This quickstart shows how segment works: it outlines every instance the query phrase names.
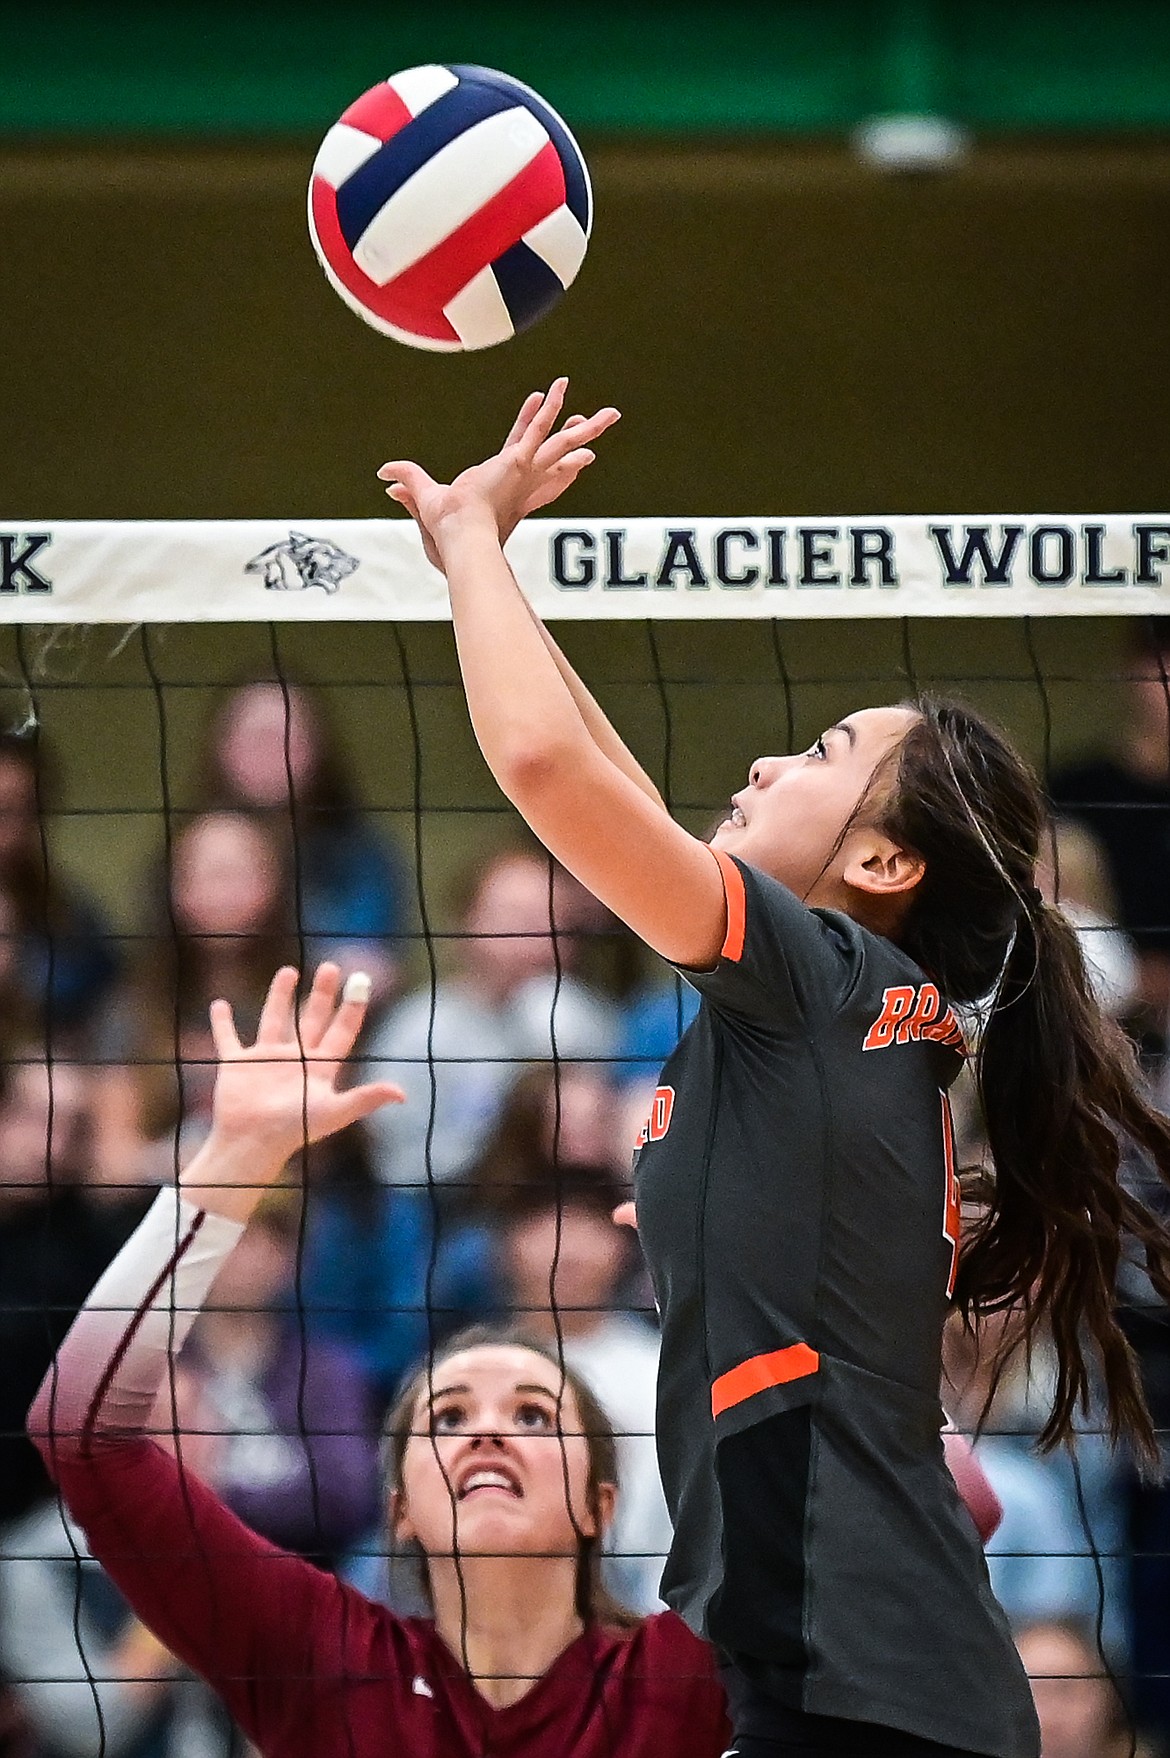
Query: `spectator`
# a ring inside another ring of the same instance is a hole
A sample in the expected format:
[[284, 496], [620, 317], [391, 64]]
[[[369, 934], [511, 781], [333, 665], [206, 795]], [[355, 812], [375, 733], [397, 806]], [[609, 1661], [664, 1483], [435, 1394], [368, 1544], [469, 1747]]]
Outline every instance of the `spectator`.
[[501, 1232], [500, 1253], [510, 1314], [542, 1344], [563, 1351], [564, 1363], [584, 1380], [607, 1414], [616, 1432], [622, 1497], [610, 1537], [607, 1578], [614, 1595], [641, 1613], [660, 1609], [659, 1581], [672, 1534], [658, 1469], [654, 1433], [658, 1353], [658, 1336], [642, 1318], [617, 1308], [618, 1290], [629, 1269], [631, 1235], [612, 1223], [611, 1213], [629, 1192], [608, 1168], [578, 1164], [540, 1187], [530, 1185], [518, 1192]]
[[1129, 1758], [1134, 1749], [1119, 1694], [1099, 1655], [1089, 1627], [1067, 1619], [1032, 1623], [1017, 1634], [1017, 1645], [1030, 1680], [1041, 1731], [1041, 1758]]
[[83, 1069], [66, 1061], [47, 1067], [35, 1046], [27, 1046], [3, 1068], [0, 1095], [0, 1523], [20, 1517], [50, 1490], [39, 1456], [23, 1434], [23, 1414], [63, 1335], [102, 1266], [140, 1217], [141, 1207], [128, 1213], [94, 1205], [84, 1186], [88, 1152], [89, 1078]]
[[310, 1190], [300, 1293], [306, 1317], [315, 1334], [336, 1341], [354, 1354], [383, 1409], [392, 1401], [408, 1368], [461, 1325], [486, 1315], [497, 1302], [496, 1279], [488, 1231], [481, 1226], [443, 1227], [427, 1192], [383, 1185], [374, 1172], [368, 1136], [353, 1126], [310, 1150], [307, 1165]]
[[1078, 932], [1095, 997], [1102, 1011], [1114, 1017], [1125, 1017], [1141, 997], [1141, 974], [1134, 948], [1127, 934], [1117, 924], [1117, 910], [1101, 845], [1086, 827], [1072, 818], [1054, 821], [1053, 845], [1037, 868], [1039, 884], [1048, 900], [1056, 904]]
[[646, 981], [647, 951], [623, 922], [573, 876], [560, 868], [557, 875], [557, 931], [572, 942], [574, 974], [591, 987], [625, 1002]]
[[40, 736], [0, 732], [0, 884], [10, 896], [13, 920], [3, 930], [17, 934], [17, 963], [21, 989], [35, 1006], [37, 1018], [59, 1031], [79, 1031], [91, 1022], [114, 981], [118, 966], [111, 932], [93, 901], [72, 883], [64, 881], [51, 861], [46, 835], [55, 799], [55, 779]]
[[556, 1068], [546, 1063], [523, 1070], [513, 1079], [477, 1160], [466, 1173], [468, 1203], [476, 1213], [498, 1216], [525, 1202], [533, 1189], [545, 1191], [559, 1171], [582, 1165], [606, 1167], [615, 1178], [628, 1175], [632, 1152], [633, 1131], [623, 1129], [623, 1109], [611, 1082], [597, 1066], [569, 1063]]
[[659, 1071], [698, 1012], [700, 995], [676, 973], [668, 983], [657, 982], [638, 991], [624, 1006], [618, 1053], [618, 1078], [642, 1089], [655, 1086]]
[[380, 1177], [399, 1184], [452, 1183], [478, 1158], [518, 1064], [556, 1059], [562, 1062], [610, 1058], [616, 1038], [616, 1010], [572, 975], [576, 942], [550, 926], [550, 904], [558, 905], [563, 892], [545, 856], [520, 850], [497, 854], [479, 870], [463, 919], [455, 974], [432, 989], [427, 983], [397, 1005], [370, 1042], [371, 1078], [391, 1079], [406, 1091], [408, 1102], [377, 1114], [370, 1123]]
[[[205, 1686], [184, 1676], [176, 1660], [134, 1616], [113, 1582], [90, 1556], [84, 1532], [52, 1496], [7, 1529], [0, 1544], [0, 1660], [34, 1743], [35, 1758], [87, 1758], [99, 1750], [108, 1758], [225, 1758], [233, 1750], [228, 1717]], [[214, 1454], [198, 1377], [189, 1365], [177, 1364], [170, 1385], [156, 1408], [157, 1439], [173, 1451], [172, 1428], [181, 1431], [184, 1466], [209, 1480], [214, 1474]]]
[[1087, 756], [1057, 772], [1052, 781], [1052, 795], [1061, 810], [1089, 827], [1103, 848], [1121, 923], [1135, 943], [1139, 960], [1143, 1023], [1164, 1043], [1165, 1022], [1170, 1013], [1170, 687], [1170, 617], [1149, 617], [1131, 624], [1125, 655], [1127, 674], [1119, 733], [1114, 750]]
[[25, 938], [17, 896], [4, 881], [0, 879], [0, 1042], [6, 1049], [39, 1040], [40, 1052], [44, 1052], [45, 1022], [43, 1011], [27, 988], [22, 962], [22, 948]]
[[[527, 1069], [514, 1080], [478, 1161], [468, 1171], [466, 1187], [469, 1213], [497, 1224], [544, 1193], [576, 1168], [603, 1169], [612, 1177], [624, 1181], [629, 1175], [634, 1141], [648, 1113], [650, 1100], [645, 1085], [616, 1086], [597, 1065], [541, 1065]], [[617, 1303], [628, 1310], [653, 1313], [654, 1300], [645, 1262], [640, 1252], [630, 1255], [625, 1276], [615, 1291]]]
[[399, 854], [362, 813], [341, 745], [318, 695], [299, 684], [259, 681], [239, 685], [227, 696], [211, 724], [203, 758], [203, 800], [206, 807], [263, 813], [290, 829], [293, 846], [293, 894], [306, 949], [301, 962], [310, 967], [326, 957], [339, 963], [346, 974], [359, 967], [373, 978], [375, 1005], [384, 1005], [398, 986], [400, 969], [396, 940], [405, 932], [407, 887]]
[[297, 1241], [296, 1204], [269, 1197], [224, 1267], [193, 1333], [190, 1348], [207, 1377], [206, 1402], [220, 1440], [215, 1487], [228, 1506], [255, 1530], [286, 1550], [313, 1556], [334, 1557], [365, 1530], [379, 1507], [379, 1469], [369, 1389], [354, 1359], [341, 1345], [305, 1334], [295, 1300]]
[[209, 1001], [220, 995], [231, 1001], [244, 1030], [252, 1030], [273, 968], [291, 957], [284, 870], [279, 842], [262, 820], [220, 811], [194, 816], [174, 839], [168, 897], [164, 884], [158, 885], [146, 945], [131, 980], [105, 1022], [98, 1049], [101, 1066], [97, 1089], [97, 1173], [103, 1180], [160, 1184], [173, 1176], [175, 1159], [201, 1138], [209, 1121], [215, 1061], [208, 1017]]
[[[1015, 1315], [1007, 1312], [969, 1332], [955, 1315], [944, 1332], [944, 1402], [958, 1430], [975, 1435], [974, 1452], [1003, 1508], [1002, 1522], [986, 1546], [992, 1587], [1014, 1626], [1073, 1617], [1095, 1624], [1100, 1611], [1108, 1650], [1119, 1664], [1128, 1658], [1127, 1575], [1125, 1564], [1123, 1468], [1101, 1431], [1099, 1412], [1082, 1415], [1076, 1449], [1039, 1456], [1034, 1443], [1050, 1400], [1051, 1359], [1042, 1341], [1034, 1343], [1030, 1361], [1011, 1341]], [[999, 1360], [1006, 1361], [996, 1383]]]

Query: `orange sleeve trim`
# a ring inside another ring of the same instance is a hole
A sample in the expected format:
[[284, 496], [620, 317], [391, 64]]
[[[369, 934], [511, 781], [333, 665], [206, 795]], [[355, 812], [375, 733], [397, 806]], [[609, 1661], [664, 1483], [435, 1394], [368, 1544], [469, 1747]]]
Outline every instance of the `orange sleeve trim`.
[[711, 849], [722, 872], [727, 911], [727, 928], [720, 956], [736, 963], [741, 959], [744, 948], [746, 924], [746, 900], [743, 876], [735, 863], [723, 850]]
[[727, 1410], [766, 1389], [815, 1374], [819, 1369], [819, 1353], [802, 1341], [777, 1351], [755, 1356], [720, 1376], [714, 1382], [711, 1393], [712, 1413], [715, 1419]]

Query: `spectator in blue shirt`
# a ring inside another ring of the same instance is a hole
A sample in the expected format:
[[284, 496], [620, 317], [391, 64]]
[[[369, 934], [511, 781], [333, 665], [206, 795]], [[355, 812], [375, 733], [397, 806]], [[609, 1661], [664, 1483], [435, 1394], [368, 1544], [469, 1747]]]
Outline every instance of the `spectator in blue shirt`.
[[407, 1369], [453, 1330], [496, 1309], [499, 1299], [491, 1238], [485, 1225], [445, 1225], [427, 1189], [384, 1184], [376, 1177], [366, 1136], [354, 1127], [310, 1150], [309, 1198], [298, 1292], [308, 1320], [318, 1335], [345, 1343], [353, 1351], [382, 1405], [390, 1404]]

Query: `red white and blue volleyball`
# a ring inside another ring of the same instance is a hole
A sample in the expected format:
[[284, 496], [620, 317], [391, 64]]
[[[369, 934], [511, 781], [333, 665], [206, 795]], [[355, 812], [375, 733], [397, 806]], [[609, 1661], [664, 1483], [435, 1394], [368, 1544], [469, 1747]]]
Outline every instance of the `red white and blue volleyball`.
[[309, 192], [309, 223], [313, 244], [328, 280], [346, 303], [376, 330], [418, 348], [443, 351], [476, 350], [500, 343], [544, 317], [573, 281], [586, 253], [592, 218], [592, 195], [584, 157], [564, 121], [537, 93], [506, 74], [472, 65], [425, 65], [397, 73], [357, 98], [325, 136], [314, 163]]

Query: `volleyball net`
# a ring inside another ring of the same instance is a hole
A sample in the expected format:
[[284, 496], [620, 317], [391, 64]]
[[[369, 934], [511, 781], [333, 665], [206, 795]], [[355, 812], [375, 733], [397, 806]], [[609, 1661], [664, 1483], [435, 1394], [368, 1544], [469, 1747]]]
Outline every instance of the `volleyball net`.
[[[73, 1309], [156, 1185], [170, 1178], [207, 1129], [211, 1067], [204, 1011], [212, 993], [231, 993], [244, 1026], [275, 963], [333, 957], [375, 975], [375, 1009], [360, 1058], [405, 1086], [412, 1104], [329, 1150], [311, 1150], [260, 1212], [271, 1250], [242, 1271], [224, 1323], [195, 1333], [186, 1427], [207, 1439], [207, 1472], [248, 1519], [410, 1610], [410, 1585], [386, 1564], [376, 1425], [415, 1360], [469, 1321], [517, 1317], [594, 1384], [618, 1431], [631, 1515], [617, 1521], [610, 1568], [615, 1593], [648, 1610], [666, 1537], [653, 1460], [653, 1306], [634, 1249], [607, 1243], [605, 1214], [625, 1194], [630, 1146], [694, 998], [533, 845], [492, 782], [470, 735], [442, 582], [407, 521], [297, 518], [239, 522], [35, 522], [0, 527], [0, 993], [5, 999], [0, 1136], [0, 1250], [17, 1269], [6, 1297], [15, 1353], [2, 1423], [8, 1553], [76, 1565], [37, 1522], [43, 1488], [21, 1434], [23, 1410]], [[1132, 1023], [1159, 1093], [1170, 995], [1170, 637], [1159, 622], [1170, 599], [1170, 515], [530, 519], [507, 548], [521, 586], [683, 822], [701, 833], [762, 752], [799, 750], [850, 709], [930, 691], [960, 695], [1004, 723], [1049, 782], [1061, 811], [1045, 881], [1082, 931], [1104, 1004]], [[1065, 1615], [1099, 1625], [1106, 1652], [1161, 1712], [1170, 1683], [1150, 1608], [1170, 1582], [1167, 1506], [1109, 1460], [1092, 1410], [1075, 1460], [1040, 1463], [1029, 1448], [1043, 1385], [1016, 1374], [980, 1446], [1009, 1515], [992, 1564], [997, 1587], [1019, 1622]], [[1120, 1289], [1165, 1427], [1170, 1354], [1164, 1315], [1137, 1282]], [[951, 1393], [959, 1425], [972, 1416], [983, 1362], [955, 1357], [977, 1391]], [[1127, 794], [1116, 742], [1128, 729], [1143, 751]], [[78, 1574], [69, 1642], [91, 1629]], [[344, 1467], [352, 1487], [343, 1507], [326, 1491]], [[40, 1269], [20, 1258], [33, 1234], [46, 1244]], [[20, 1682], [18, 1648], [0, 1666]]]

